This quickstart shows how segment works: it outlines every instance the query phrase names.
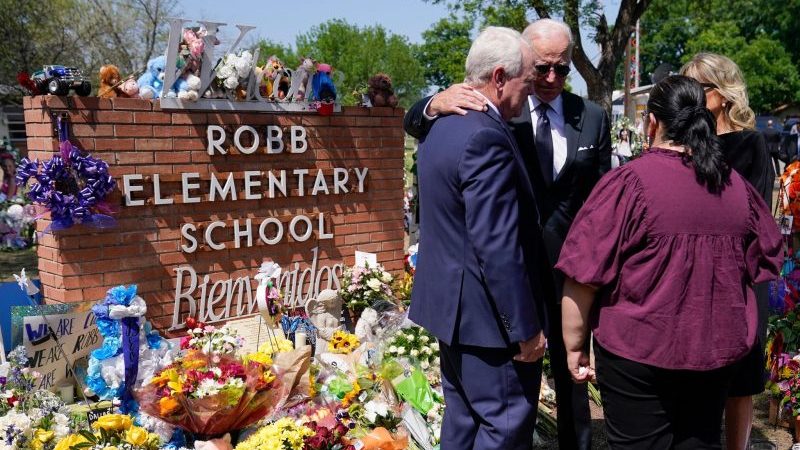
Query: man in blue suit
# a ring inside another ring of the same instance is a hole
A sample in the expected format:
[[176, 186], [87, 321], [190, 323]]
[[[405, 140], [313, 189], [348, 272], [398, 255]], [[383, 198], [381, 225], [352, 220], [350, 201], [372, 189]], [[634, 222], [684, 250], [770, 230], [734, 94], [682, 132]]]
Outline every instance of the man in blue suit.
[[420, 196], [420, 249], [409, 317], [439, 338], [444, 393], [446, 406], [441, 438], [441, 450], [492, 449], [531, 449], [540, 385], [546, 321], [538, 265], [544, 255], [534, 194], [523, 158], [505, 121], [519, 115], [532, 89], [534, 52], [516, 30], [489, 26], [474, 40], [466, 61], [466, 82], [487, 100], [488, 110], [444, 117], [436, 121], [426, 138], [420, 142], [418, 165]]

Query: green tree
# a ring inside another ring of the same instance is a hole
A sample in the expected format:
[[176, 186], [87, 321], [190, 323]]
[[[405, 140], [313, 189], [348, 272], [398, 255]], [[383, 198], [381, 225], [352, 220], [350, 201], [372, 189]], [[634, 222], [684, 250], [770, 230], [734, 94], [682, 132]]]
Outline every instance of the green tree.
[[335, 69], [345, 74], [344, 83], [336, 86], [343, 104], [355, 104], [357, 100], [352, 94], [355, 89], [367, 82], [370, 77], [382, 71], [390, 76], [401, 106], [407, 107], [420, 96], [426, 86], [423, 66], [415, 57], [415, 46], [409, 43], [406, 37], [388, 33], [382, 26], [358, 27], [340, 19], [334, 19], [314, 27], [308, 32], [296, 37], [296, 54], [312, 57], [319, 61], [331, 64]]
[[797, 62], [793, 53], [797, 33], [788, 33], [783, 30], [786, 10], [800, 9], [800, 0], [789, 0], [782, 9], [775, 6], [779, 3], [768, 0], [654, 0], [653, 4], [643, 16], [641, 24], [642, 35], [640, 51], [642, 64], [642, 72], [645, 79], [662, 63], [670, 63], [676, 70], [696, 53], [704, 51], [727, 55], [740, 66], [746, 80], [751, 105], [756, 112], [763, 113], [788, 101], [797, 100], [799, 91]]
[[124, 75], [144, 69], [147, 60], [163, 51], [167, 40], [168, 28], [167, 17], [177, 14], [177, 0], [123, 0], [108, 2], [97, 0], [52, 0], [48, 1], [0, 0], [0, 21], [3, 25], [0, 34], [3, 44], [0, 48], [0, 84], [16, 85], [16, 74], [21, 71], [33, 72], [48, 64], [60, 64], [80, 67], [87, 74], [96, 78], [99, 68], [104, 64], [116, 64]]
[[422, 63], [426, 80], [430, 85], [445, 88], [452, 84], [463, 81], [465, 74], [465, 59], [471, 44], [471, 34], [474, 27], [474, 21], [467, 17], [460, 19], [452, 14], [448, 17], [440, 20], [434, 24], [432, 28], [421, 33], [425, 42], [418, 47], [418, 58]]
[[256, 45], [259, 50], [259, 58], [258, 65], [263, 65], [272, 56], [276, 56], [281, 61], [292, 66], [299, 58], [290, 46], [279, 43], [266, 39], [261, 39]]

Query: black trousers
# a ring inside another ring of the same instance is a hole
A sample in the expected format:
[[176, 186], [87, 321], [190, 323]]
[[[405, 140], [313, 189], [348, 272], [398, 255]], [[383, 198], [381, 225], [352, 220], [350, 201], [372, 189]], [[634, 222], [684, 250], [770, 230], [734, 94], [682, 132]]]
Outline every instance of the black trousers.
[[629, 360], [609, 352], [595, 341], [594, 350], [598, 381], [603, 403], [609, 447], [614, 450], [625, 449], [637, 450], [642, 449], [658, 450], [721, 449], [721, 421], [732, 373], [732, 366], [706, 371], [673, 370], [659, 368]]
[[[557, 420], [558, 442], [560, 450], [591, 450], [591, 418], [587, 388], [586, 384], [577, 384], [573, 382], [567, 367], [566, 352], [563, 340], [560, 303], [550, 302], [548, 306], [548, 313], [550, 329], [550, 335], [548, 341], [548, 350], [550, 354], [550, 362], [555, 385], [557, 412]], [[586, 351], [589, 347], [587, 339]]]

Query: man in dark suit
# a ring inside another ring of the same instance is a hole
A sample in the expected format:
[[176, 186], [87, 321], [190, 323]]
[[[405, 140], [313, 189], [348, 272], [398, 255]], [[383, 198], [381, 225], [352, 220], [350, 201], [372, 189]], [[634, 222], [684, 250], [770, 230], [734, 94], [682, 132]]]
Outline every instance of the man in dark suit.
[[767, 123], [767, 127], [762, 132], [765, 138], [767, 150], [773, 161], [776, 176], [780, 176], [781, 174], [779, 155], [781, 136], [780, 131], [774, 128], [774, 122], [770, 119]]
[[[531, 178], [543, 227], [542, 234], [556, 291], [547, 301], [550, 330], [548, 346], [550, 351], [557, 401], [559, 449], [591, 449], [591, 422], [586, 385], [573, 383], [566, 365], [566, 354], [561, 333], [561, 315], [560, 304], [564, 277], [553, 269], [573, 219], [598, 180], [611, 166], [611, 148], [608, 116], [599, 106], [563, 90], [571, 59], [572, 37], [569, 28], [563, 23], [543, 18], [530, 24], [522, 34], [530, 41], [536, 54], [535, 63], [534, 95], [530, 97], [521, 114], [511, 120], [510, 124]], [[411, 108], [405, 117], [405, 130], [419, 139], [425, 135], [438, 115], [463, 114], [469, 109], [485, 110], [485, 101], [468, 86], [456, 85], [431, 98], [423, 99]], [[523, 227], [524, 232], [535, 233], [537, 228]], [[530, 209], [522, 214], [535, 214], [536, 210]]]
[[506, 122], [520, 112], [530, 93], [534, 57], [530, 45], [513, 29], [489, 26], [474, 40], [466, 61], [466, 81], [487, 103], [487, 110], [442, 118], [435, 123], [420, 144], [418, 163], [420, 207], [420, 248], [409, 318], [439, 338], [444, 397], [446, 405], [441, 437], [441, 450], [531, 449], [536, 416], [544, 350], [546, 318], [538, 273], [528, 270], [544, 251], [539, 234], [526, 231], [539, 228], [534, 195], [522, 156]]

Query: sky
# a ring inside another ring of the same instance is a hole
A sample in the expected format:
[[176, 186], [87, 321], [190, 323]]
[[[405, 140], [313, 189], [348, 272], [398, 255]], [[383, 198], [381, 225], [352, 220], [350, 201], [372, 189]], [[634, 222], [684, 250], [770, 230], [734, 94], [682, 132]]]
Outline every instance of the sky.
[[[449, 15], [446, 5], [416, 0], [391, 1], [387, 0], [309, 0], [268, 2], [247, 0], [178, 0], [182, 18], [193, 20], [206, 19], [229, 24], [220, 30], [224, 49], [226, 43], [230, 44], [239, 35], [235, 25], [250, 25], [258, 27], [246, 36], [251, 39], [251, 35], [294, 46], [296, 36], [306, 32], [313, 26], [335, 18], [341, 18], [360, 26], [381, 25], [390, 32], [408, 37], [410, 42], [422, 43], [422, 33], [440, 19]], [[585, 95], [587, 86], [574, 68], [569, 81], [575, 93]], [[613, 24], [621, 0], [605, 0], [604, 4], [609, 23]], [[599, 48], [585, 38], [588, 33], [582, 33], [584, 37], [584, 48], [595, 63], [599, 57]]]

